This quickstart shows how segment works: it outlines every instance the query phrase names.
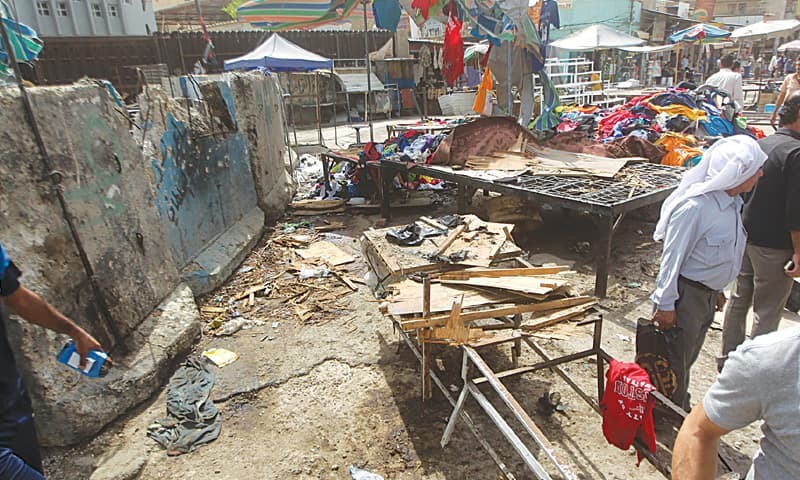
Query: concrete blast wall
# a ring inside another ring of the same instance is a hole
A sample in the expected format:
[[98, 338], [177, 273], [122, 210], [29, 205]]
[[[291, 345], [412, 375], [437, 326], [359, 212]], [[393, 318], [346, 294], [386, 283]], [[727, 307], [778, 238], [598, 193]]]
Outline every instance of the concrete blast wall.
[[146, 145], [155, 179], [157, 209], [166, 229], [168, 244], [184, 278], [197, 294], [209, 291], [230, 273], [260, 236], [266, 212], [267, 219], [275, 219], [281, 215], [292, 194], [291, 179], [284, 161], [286, 150], [283, 133], [279, 91], [274, 79], [258, 74], [226, 75], [226, 80], [202, 80], [198, 82], [202, 101], [188, 104], [185, 98], [169, 98], [163, 90], [153, 88], [141, 96], [143, 122], [149, 126]]
[[[55, 172], [46, 171], [24, 112], [17, 88], [0, 88], [0, 241], [23, 272], [23, 283], [43, 296], [111, 349], [117, 365], [105, 379], [89, 380], [57, 363], [54, 357], [67, 338], [12, 317], [8, 330], [18, 365], [34, 401], [37, 423], [45, 445], [66, 445], [87, 438], [122, 413], [149, 397], [168, 378], [171, 361], [188, 351], [201, 329], [192, 291], [182, 283], [182, 276], [204, 292], [225, 279], [259, 235], [265, 218], [281, 213], [292, 192], [284, 161], [283, 134], [277, 89], [269, 78], [249, 74], [231, 83], [212, 82], [201, 85], [210, 106], [204, 125], [197, 114], [189, 124], [183, 117], [187, 108], [163, 96], [151, 102], [147, 128], [129, 133], [129, 121], [104, 88], [90, 82], [63, 87], [36, 87], [28, 90]], [[55, 174], [111, 315], [111, 326], [102, 319], [77, 248], [64, 219], [48, 174]], [[146, 136], [144, 155], [139, 141]]]

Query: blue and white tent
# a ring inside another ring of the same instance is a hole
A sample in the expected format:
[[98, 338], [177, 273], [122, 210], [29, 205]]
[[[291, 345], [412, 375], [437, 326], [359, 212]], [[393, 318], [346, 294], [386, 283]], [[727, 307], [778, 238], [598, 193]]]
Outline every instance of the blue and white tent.
[[252, 51], [242, 56], [224, 62], [225, 71], [234, 70], [249, 70], [259, 68], [275, 71], [308, 71], [320, 69], [333, 69], [333, 60], [321, 56], [306, 50], [276, 34], [272, 34], [267, 40]]

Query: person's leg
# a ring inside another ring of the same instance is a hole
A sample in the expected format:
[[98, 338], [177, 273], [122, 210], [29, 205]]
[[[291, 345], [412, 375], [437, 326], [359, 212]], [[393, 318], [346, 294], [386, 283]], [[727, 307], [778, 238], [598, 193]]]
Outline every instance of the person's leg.
[[751, 338], [777, 330], [782, 317], [782, 313], [792, 289], [793, 279], [785, 275], [784, 268], [787, 261], [791, 259], [792, 250], [776, 249], [764, 247], [752, 246], [752, 262], [754, 273], [754, 288], [753, 300], [754, 320], [750, 334]]
[[724, 317], [722, 341], [722, 350], [718, 365], [720, 371], [729, 352], [733, 351], [745, 340], [746, 322], [746, 316], [753, 302], [753, 268], [749, 253], [750, 245], [747, 245], [743, 257], [741, 270], [736, 280], [735, 288], [728, 302]]
[[11, 450], [7, 448], [0, 448], [0, 479], [5, 480], [44, 480], [44, 476], [39, 472], [34, 469], [25, 462]]
[[[0, 448], [5, 448], [10, 450], [30, 467], [43, 473], [42, 463], [37, 434], [33, 418], [31, 403], [27, 393], [23, 393], [15, 406], [10, 409], [0, 421]], [[0, 475], [0, 479], [5, 478]]]
[[690, 407], [690, 397], [688, 393], [691, 367], [696, 360], [703, 345], [707, 331], [713, 319], [716, 298], [716, 294], [692, 285], [679, 278], [678, 285], [679, 299], [675, 307], [677, 328], [675, 340], [670, 344], [670, 365], [676, 375], [677, 388], [672, 397], [673, 402], [688, 411]]

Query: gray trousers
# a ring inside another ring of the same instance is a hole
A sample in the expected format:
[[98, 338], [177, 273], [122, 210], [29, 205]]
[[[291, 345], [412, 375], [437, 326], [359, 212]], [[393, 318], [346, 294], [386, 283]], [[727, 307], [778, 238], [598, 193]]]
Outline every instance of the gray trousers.
[[754, 320], [750, 334], [751, 338], [777, 330], [784, 308], [792, 289], [793, 279], [784, 274], [784, 266], [792, 256], [792, 250], [776, 249], [747, 244], [743, 258], [742, 267], [736, 281], [735, 289], [726, 309], [723, 328], [723, 342], [721, 364], [730, 352], [736, 349], [745, 339], [746, 319], [749, 308], [753, 306]]
[[679, 298], [675, 305], [676, 321], [676, 327], [668, 332], [666, 336], [669, 340], [670, 364], [676, 376], [677, 388], [672, 397], [673, 402], [688, 411], [690, 407], [690, 397], [688, 390], [691, 367], [697, 359], [704, 343], [707, 331], [713, 321], [718, 292], [699, 286], [680, 277], [678, 281], [678, 292]]

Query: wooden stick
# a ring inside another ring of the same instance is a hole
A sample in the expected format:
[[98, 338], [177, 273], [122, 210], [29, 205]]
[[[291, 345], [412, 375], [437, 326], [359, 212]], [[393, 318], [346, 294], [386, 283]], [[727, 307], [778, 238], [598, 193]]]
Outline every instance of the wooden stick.
[[423, 318], [428, 318], [430, 315], [430, 307], [431, 285], [431, 279], [427, 274], [423, 274], [423, 295], [422, 314]]
[[448, 230], [448, 228], [444, 225], [429, 217], [425, 216], [421, 216], [419, 220], [424, 223], [425, 223], [430, 226], [440, 230]]
[[[472, 312], [462, 313], [461, 318], [465, 323], [481, 319], [485, 319], [517, 314], [518, 313], [528, 313], [559, 309], [584, 304], [595, 301], [593, 297], [585, 296], [581, 296], [531, 304], [516, 305], [511, 307], [503, 307]], [[406, 331], [415, 329], [442, 326], [446, 325], [449, 314], [426, 318], [415, 318], [400, 322], [401, 327]]]
[[486, 277], [490, 278], [512, 276], [521, 276], [544, 275], [556, 274], [564, 271], [568, 271], [569, 267], [565, 266], [555, 266], [551, 267], [512, 268], [500, 269], [470, 269], [444, 273], [440, 275], [440, 279], [447, 280], [467, 280], [471, 278]]
[[467, 228], [468, 224], [462, 224], [455, 228], [438, 248], [434, 253], [434, 256], [438, 256], [443, 254], [452, 244], [464, 231]]

